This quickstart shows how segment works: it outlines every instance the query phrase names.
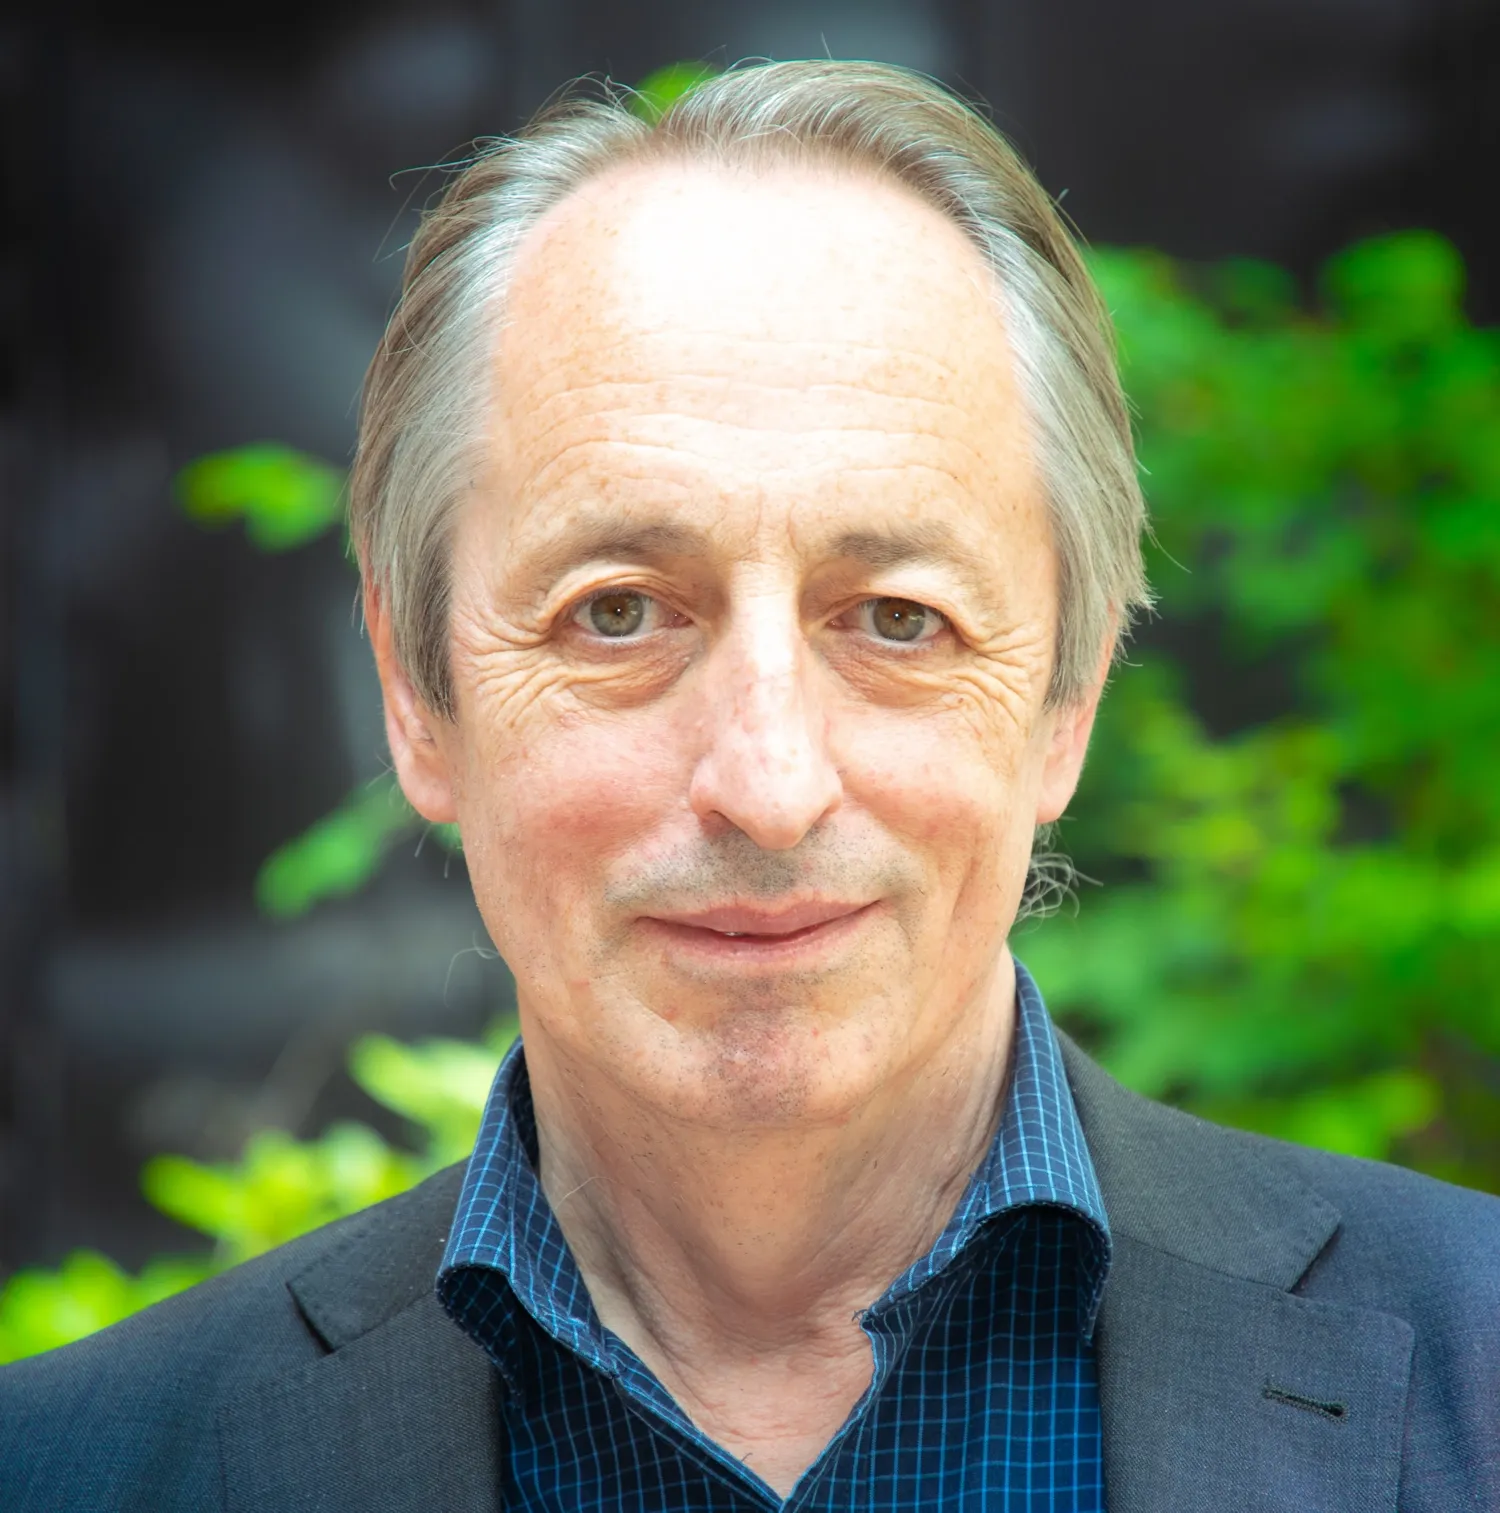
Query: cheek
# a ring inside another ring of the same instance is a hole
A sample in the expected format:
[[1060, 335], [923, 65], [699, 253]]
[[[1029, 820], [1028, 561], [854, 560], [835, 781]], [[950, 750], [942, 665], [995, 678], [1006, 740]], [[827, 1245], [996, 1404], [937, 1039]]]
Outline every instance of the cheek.
[[668, 743], [653, 740], [629, 722], [579, 716], [554, 720], [544, 728], [499, 738], [470, 757], [460, 806], [462, 830], [472, 878], [482, 906], [492, 899], [503, 918], [518, 919], [542, 910], [553, 914], [559, 904], [579, 905], [597, 895], [600, 879], [619, 854], [637, 851], [666, 808], [677, 804], [682, 781]]
[[995, 729], [977, 724], [967, 707], [955, 703], [954, 708], [915, 719], [909, 711], [871, 712], [850, 722], [843, 733], [845, 782], [849, 795], [891, 829], [939, 863], [943, 872], [968, 871], [976, 861], [991, 857], [1016, 825], [1030, 833], [1029, 815], [1035, 804], [1025, 746], [1019, 734], [1007, 741]]
[[1031, 742], [1009, 721], [979, 719], [968, 701], [955, 701], [952, 709], [920, 719], [903, 716], [866, 722], [854, 743], [846, 785], [852, 796], [921, 860], [928, 882], [919, 906], [921, 955], [938, 974], [981, 974], [1019, 908], [1032, 844], [1039, 774]]

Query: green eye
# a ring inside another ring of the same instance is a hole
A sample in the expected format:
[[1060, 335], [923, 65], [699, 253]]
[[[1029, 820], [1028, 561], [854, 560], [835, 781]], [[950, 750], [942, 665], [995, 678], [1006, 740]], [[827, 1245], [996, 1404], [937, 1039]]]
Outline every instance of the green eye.
[[897, 598], [879, 598], [871, 600], [864, 606], [871, 631], [880, 639], [909, 643], [928, 638], [941, 627], [942, 617], [932, 610], [916, 602]]
[[647, 599], [645, 595], [629, 591], [617, 591], [598, 595], [587, 603], [586, 612], [589, 624], [601, 635], [613, 638], [625, 637], [634, 633], [645, 620]]

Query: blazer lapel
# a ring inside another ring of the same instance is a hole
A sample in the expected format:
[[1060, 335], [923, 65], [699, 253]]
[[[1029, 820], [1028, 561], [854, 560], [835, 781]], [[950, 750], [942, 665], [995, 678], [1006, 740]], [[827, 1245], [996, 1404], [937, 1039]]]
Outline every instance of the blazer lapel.
[[1313, 1301], [1291, 1291], [1337, 1231], [1338, 1212], [1275, 1159], [1275, 1145], [1230, 1133], [1133, 1097], [1064, 1040], [1064, 1056], [1111, 1223], [1115, 1252], [1096, 1336], [1109, 1513], [1164, 1513], [1211, 1508], [1235, 1513], [1376, 1513], [1396, 1509], [1404, 1418], [1413, 1336], [1408, 1323], [1380, 1312]]
[[395, 1513], [423, 1506], [455, 1513], [491, 1513], [499, 1508], [500, 1417], [497, 1374], [483, 1351], [446, 1316], [433, 1295], [434, 1282], [462, 1171], [451, 1168], [399, 1201], [373, 1210], [349, 1240], [287, 1284], [310, 1331], [328, 1353], [291, 1373], [253, 1384], [219, 1414], [219, 1433], [227, 1509], [245, 1513]]
[[412, 1305], [384, 1324], [295, 1373], [257, 1384], [221, 1418], [220, 1433], [229, 1513], [408, 1513], [411, 1508], [434, 1508], [449, 1513], [491, 1513], [499, 1508], [498, 1438], [500, 1427], [495, 1373], [486, 1358], [429, 1298]]

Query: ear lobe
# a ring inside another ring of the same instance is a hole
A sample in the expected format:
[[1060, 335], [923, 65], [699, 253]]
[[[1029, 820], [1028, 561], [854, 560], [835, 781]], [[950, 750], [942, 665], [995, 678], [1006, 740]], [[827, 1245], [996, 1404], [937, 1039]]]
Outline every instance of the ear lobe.
[[425, 706], [396, 655], [393, 631], [378, 588], [367, 585], [364, 596], [364, 611], [382, 690], [386, 731], [393, 764], [405, 797], [422, 817], [433, 823], [454, 823], [458, 818], [450, 759], [447, 723]]

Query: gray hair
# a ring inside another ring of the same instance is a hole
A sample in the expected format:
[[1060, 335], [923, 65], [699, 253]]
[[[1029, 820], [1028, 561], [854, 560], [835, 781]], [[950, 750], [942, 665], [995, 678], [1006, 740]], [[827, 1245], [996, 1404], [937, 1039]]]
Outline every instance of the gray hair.
[[1066, 706], [1092, 689], [1107, 642], [1118, 644], [1134, 612], [1149, 604], [1140, 544], [1146, 518], [1107, 311], [1056, 209], [1006, 140], [971, 107], [925, 76], [878, 62], [804, 61], [741, 67], [702, 83], [652, 121], [632, 111], [629, 94], [606, 86], [600, 99], [566, 94], [517, 137], [488, 145], [460, 170], [425, 216], [408, 251], [400, 300], [367, 374], [350, 496], [351, 535], [364, 575], [382, 597], [400, 662], [426, 706], [449, 719], [455, 711], [448, 653], [450, 525], [483, 441], [496, 339], [518, 250], [539, 220], [587, 182], [628, 163], [683, 161], [756, 165], [823, 163], [867, 170], [903, 185], [958, 226], [992, 271], [1036, 450], [1058, 563], [1059, 616], [1049, 701]]

